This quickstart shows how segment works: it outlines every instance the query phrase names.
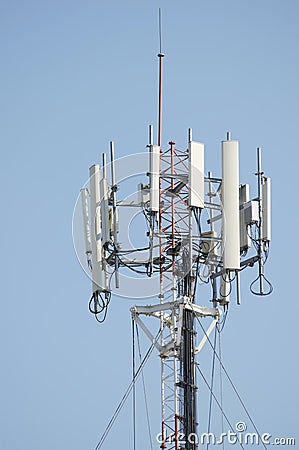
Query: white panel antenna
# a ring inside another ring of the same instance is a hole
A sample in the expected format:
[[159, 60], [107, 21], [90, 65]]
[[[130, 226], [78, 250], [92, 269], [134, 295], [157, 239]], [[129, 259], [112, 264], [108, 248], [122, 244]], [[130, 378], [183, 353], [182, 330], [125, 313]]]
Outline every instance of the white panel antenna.
[[264, 177], [262, 187], [262, 220], [263, 224], [262, 227], [263, 231], [262, 236], [263, 241], [270, 241], [271, 239], [271, 178], [267, 177]]
[[204, 144], [199, 142], [191, 141], [189, 143], [189, 206], [194, 207], [200, 208], [204, 208]]
[[240, 269], [240, 243], [239, 206], [239, 143], [235, 140], [222, 141], [222, 201], [224, 213], [223, 222], [223, 265], [224, 269], [236, 270]]
[[250, 188], [249, 184], [241, 184], [239, 190], [239, 199], [240, 205], [241, 205], [248, 202], [250, 199]]
[[239, 192], [240, 222], [240, 249], [241, 251], [245, 251], [249, 248], [251, 247], [251, 240], [248, 231], [248, 226], [245, 221], [245, 205], [249, 200], [249, 184], [245, 184], [240, 186]]
[[88, 265], [90, 266], [91, 264], [91, 256], [92, 252], [91, 245], [91, 241], [90, 228], [89, 219], [88, 198], [89, 194], [87, 188], [82, 188], [81, 191], [82, 212], [83, 218], [84, 233], [85, 241], [85, 251]]
[[111, 181], [112, 187], [111, 185], [112, 195], [112, 203], [111, 218], [113, 242], [115, 250], [116, 255], [115, 260], [115, 284], [116, 288], [119, 288], [119, 261], [117, 253], [119, 249], [118, 236], [118, 211], [116, 197], [117, 186], [116, 181], [115, 169], [114, 148], [114, 142], [110, 140], [110, 154], [111, 166], [110, 164], [111, 170]]
[[160, 166], [160, 146], [150, 145], [150, 201], [149, 210], [155, 213], [159, 212], [160, 205], [159, 192], [159, 188]]
[[92, 274], [93, 288], [92, 286], [93, 293], [97, 291], [102, 291], [102, 274], [101, 253], [102, 249], [101, 240], [101, 232], [100, 207], [100, 169], [98, 163], [90, 167], [90, 221], [92, 233], [91, 234], [92, 263]]
[[101, 218], [102, 240], [102, 244], [104, 245], [110, 241], [110, 237], [109, 214], [109, 207], [108, 203], [109, 199], [109, 193], [108, 184], [106, 176], [106, 155], [104, 152], [103, 157], [103, 161], [102, 176], [100, 182], [100, 206]]

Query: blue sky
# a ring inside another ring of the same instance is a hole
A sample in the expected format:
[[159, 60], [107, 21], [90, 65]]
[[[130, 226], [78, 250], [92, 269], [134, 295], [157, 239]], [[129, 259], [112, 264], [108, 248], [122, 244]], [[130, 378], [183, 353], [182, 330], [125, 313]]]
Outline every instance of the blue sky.
[[[102, 326], [96, 323], [87, 308], [90, 292], [90, 283], [77, 261], [72, 242], [72, 215], [78, 192], [87, 179], [89, 166], [100, 159], [101, 152], [108, 150], [109, 139], [115, 140], [117, 157], [144, 151], [147, 141], [148, 125], [157, 121], [157, 91], [158, 7], [163, 11], [164, 89], [163, 147], [173, 139], [181, 149], [187, 145], [187, 128], [192, 126], [194, 138], [206, 143], [206, 166], [220, 176], [220, 143], [228, 129], [240, 143], [240, 176], [242, 182], [255, 183], [256, 146], [262, 147], [264, 169], [273, 180], [273, 239], [267, 273], [275, 288], [273, 295], [265, 299], [251, 297], [248, 287], [254, 273], [246, 274], [242, 287], [242, 307], [232, 305], [223, 339], [224, 360], [259, 428], [276, 436], [298, 436], [298, 363], [296, 301], [298, 211], [296, 207], [298, 154], [299, 5], [296, 0], [155, 1], [26, 1], [2, 1], [0, 5], [1, 105], [0, 111], [1, 185], [2, 196], [1, 221], [1, 369], [0, 450], [93, 449], [131, 377], [131, 344], [130, 299], [113, 298], [107, 320]], [[114, 435], [104, 448], [113, 449], [122, 442], [122, 448], [132, 448], [130, 437], [131, 418], [129, 405], [116, 426]], [[153, 361], [148, 370], [152, 400], [153, 430], [159, 432], [158, 369]], [[234, 417], [241, 413], [228, 394], [227, 406]], [[147, 430], [142, 422], [139, 440]]]

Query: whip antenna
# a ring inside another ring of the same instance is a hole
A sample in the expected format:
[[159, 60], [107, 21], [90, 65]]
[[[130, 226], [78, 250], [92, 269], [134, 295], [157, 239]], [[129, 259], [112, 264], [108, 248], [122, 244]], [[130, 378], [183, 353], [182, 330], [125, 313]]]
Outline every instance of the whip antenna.
[[161, 8], [159, 8], [159, 52], [161, 55], [162, 51], [162, 19]]
[[158, 146], [161, 146], [162, 130], [162, 57], [163, 59], [164, 55], [162, 52], [162, 25], [161, 12], [161, 8], [159, 8], [159, 52], [158, 56], [159, 60], [159, 101], [158, 122]]

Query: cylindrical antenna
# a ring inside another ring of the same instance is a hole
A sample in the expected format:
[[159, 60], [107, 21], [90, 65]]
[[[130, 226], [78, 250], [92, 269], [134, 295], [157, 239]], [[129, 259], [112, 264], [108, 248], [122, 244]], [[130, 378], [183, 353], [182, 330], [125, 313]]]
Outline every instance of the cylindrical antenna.
[[114, 152], [114, 143], [112, 140], [110, 143], [110, 148], [111, 170], [112, 193], [113, 207], [113, 237], [115, 256], [115, 287], [119, 289], [119, 271], [118, 273], [119, 266], [119, 262], [117, 253], [118, 253], [117, 230], [117, 218], [116, 195], [116, 191], [117, 189], [115, 177]]
[[192, 140], [192, 128], [189, 128], [188, 131], [188, 142], [190, 143]]
[[161, 14], [161, 8], [159, 8], [159, 50], [160, 50], [158, 55], [159, 61], [159, 101], [158, 122], [158, 146], [161, 146], [162, 134], [162, 60], [164, 56], [162, 52], [162, 26], [161, 21], [162, 23]]
[[231, 132], [229, 131], [227, 131], [227, 141], [230, 141], [231, 139]]

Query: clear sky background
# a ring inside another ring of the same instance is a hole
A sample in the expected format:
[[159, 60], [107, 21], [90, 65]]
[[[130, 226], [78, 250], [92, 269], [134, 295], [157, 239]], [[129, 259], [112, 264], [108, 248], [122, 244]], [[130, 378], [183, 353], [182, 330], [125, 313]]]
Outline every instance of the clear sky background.
[[[206, 143], [206, 167], [220, 176], [220, 142], [230, 129], [233, 138], [240, 139], [240, 179], [255, 186], [256, 146], [262, 146], [264, 169], [273, 180], [273, 239], [267, 273], [275, 288], [273, 295], [265, 299], [253, 297], [247, 289], [256, 272], [247, 273], [242, 284], [242, 306], [232, 305], [223, 336], [223, 359], [259, 429], [278, 437], [296, 436], [298, 444], [298, 328], [297, 307], [298, 251], [297, 232], [299, 224], [297, 206], [298, 183], [299, 27], [299, 5], [297, 0], [125, 1], [76, 0], [28, 1], [0, 0], [0, 30], [1, 92], [0, 109], [1, 189], [1, 297], [0, 450], [93, 450], [131, 377], [131, 342], [130, 299], [113, 298], [106, 322], [100, 326], [88, 312], [90, 283], [77, 261], [72, 241], [72, 215], [78, 192], [87, 179], [89, 166], [100, 160], [101, 152], [108, 150], [109, 139], [115, 140], [117, 156], [145, 151], [149, 124], [157, 121], [158, 8], [162, 6], [163, 18], [164, 84], [164, 115], [163, 146], [173, 139], [179, 148], [187, 147], [187, 127], [193, 127], [193, 137]], [[130, 407], [128, 403], [104, 449], [132, 448]], [[148, 371], [153, 436], [159, 432], [159, 369], [157, 356], [153, 355]], [[233, 420], [247, 420], [229, 392], [226, 399], [227, 410]], [[147, 432], [140, 406], [139, 444], [143, 443]], [[150, 448], [144, 443], [139, 448]]]

